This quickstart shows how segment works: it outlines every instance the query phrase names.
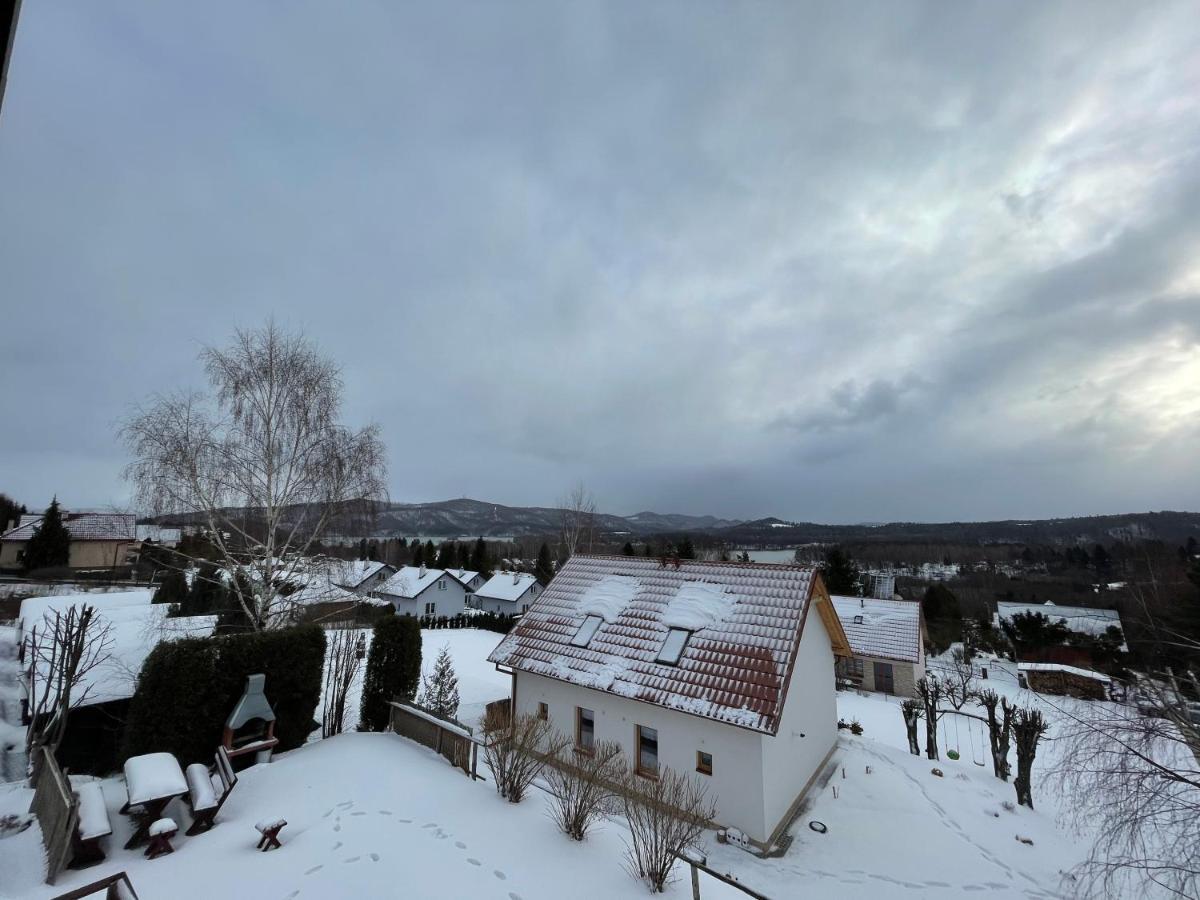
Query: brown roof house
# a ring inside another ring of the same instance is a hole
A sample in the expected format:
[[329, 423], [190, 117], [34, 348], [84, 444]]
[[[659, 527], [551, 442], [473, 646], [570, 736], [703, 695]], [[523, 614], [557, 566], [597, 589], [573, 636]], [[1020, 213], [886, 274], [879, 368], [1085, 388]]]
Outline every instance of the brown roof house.
[[779, 839], [804, 794], [830, 758], [836, 741], [834, 655], [850, 653], [846, 638], [816, 569], [789, 566], [658, 560], [630, 557], [574, 556], [562, 568], [488, 659], [513, 671], [513, 710], [549, 718], [558, 730], [574, 737], [576, 749], [584, 754], [599, 741], [617, 741], [640, 776], [654, 778], [662, 767], [697, 774], [717, 802], [717, 824], [737, 829], [761, 848]]
[[916, 683], [925, 673], [925, 653], [923, 641], [923, 626], [919, 602], [865, 597], [832, 596], [832, 601], [847, 637], [852, 654], [838, 657], [837, 670], [839, 679], [859, 689], [909, 697], [916, 697]]
[[[108, 569], [122, 567], [128, 564], [130, 555], [138, 546], [136, 516], [129, 514], [90, 512], [71, 512], [62, 510], [63, 523], [70, 535], [69, 567], [73, 569]], [[17, 569], [22, 567], [25, 548], [40, 524], [43, 515], [22, 515], [16, 526], [0, 535], [0, 569]]]

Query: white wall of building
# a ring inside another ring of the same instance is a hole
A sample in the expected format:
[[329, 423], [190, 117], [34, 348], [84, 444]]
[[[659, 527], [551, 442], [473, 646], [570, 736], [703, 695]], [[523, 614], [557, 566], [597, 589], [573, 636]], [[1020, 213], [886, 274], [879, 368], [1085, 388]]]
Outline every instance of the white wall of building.
[[[761, 830], [767, 836], [774, 830], [837, 741], [834, 656], [829, 635], [817, 610], [809, 608], [777, 736], [762, 740], [762, 763], [765, 804]], [[758, 834], [753, 834], [756, 839], [764, 839]]]
[[426, 604], [433, 603], [435, 608], [432, 614], [436, 617], [444, 616], [451, 617], [462, 613], [466, 605], [467, 591], [458, 581], [444, 573], [439, 579], [428, 587], [414, 599], [403, 598], [388, 594], [378, 594], [380, 598], [391, 602], [396, 610], [397, 614], [404, 615], [423, 616], [427, 614]]
[[541, 592], [541, 585], [535, 582], [520, 597], [513, 601], [499, 599], [482, 596], [477, 593], [472, 594], [472, 605], [482, 610], [504, 615], [511, 615], [525, 612]]
[[[515, 687], [517, 712], [536, 713], [539, 701], [547, 703], [549, 716], [555, 728], [574, 739], [576, 706], [593, 710], [595, 718], [595, 741], [618, 741], [632, 766], [636, 759], [636, 726], [640, 725], [657, 729], [659, 764], [682, 772], [695, 774], [708, 788], [718, 805], [717, 823], [737, 827], [758, 841], [767, 838], [764, 813], [763, 736], [756, 732], [529, 673], [517, 672]], [[713, 756], [713, 775], [696, 774], [696, 754], [699, 749]], [[821, 662], [826, 668], [831, 709], [833, 701], [832, 656], [826, 639], [827, 662]]]

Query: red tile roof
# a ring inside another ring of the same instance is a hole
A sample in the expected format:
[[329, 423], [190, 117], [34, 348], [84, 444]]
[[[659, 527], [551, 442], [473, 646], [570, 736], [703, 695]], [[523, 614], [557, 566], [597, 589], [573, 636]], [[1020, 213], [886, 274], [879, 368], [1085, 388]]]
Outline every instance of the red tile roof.
[[[814, 568], [788, 566], [682, 561], [678, 568], [651, 558], [576, 556], [570, 559], [488, 660], [494, 663], [770, 734], [776, 733], [805, 620], [815, 597], [834, 644], [847, 650], [844, 636]], [[678, 612], [667, 613], [670, 602], [686, 583], [702, 582], [722, 588], [716, 593], [718, 621], [693, 632], [676, 666], [654, 661], [670, 629], [664, 621], [678, 619]], [[613, 610], [611, 590], [604, 594], [610, 612], [587, 647], [572, 646], [571, 641], [584, 621], [584, 607], [604, 608], [605, 602], [596, 602], [595, 586], [612, 575], [636, 580], [622, 609]], [[733, 603], [719, 603], [723, 592]]]
[[[136, 541], [136, 517], [131, 514], [101, 513], [71, 513], [63, 511], [64, 523], [73, 541], [101, 540], [108, 541]], [[28, 541], [33, 535], [41, 521], [42, 516], [22, 516], [20, 525], [2, 535], [0, 539], [7, 541]]]

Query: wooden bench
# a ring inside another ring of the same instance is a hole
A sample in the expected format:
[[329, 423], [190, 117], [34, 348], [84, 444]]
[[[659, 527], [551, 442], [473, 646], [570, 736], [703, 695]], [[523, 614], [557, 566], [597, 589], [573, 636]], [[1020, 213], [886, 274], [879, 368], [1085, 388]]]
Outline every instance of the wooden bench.
[[[238, 781], [227, 751], [223, 746], [216, 751], [214, 765], [210, 768], [198, 763], [189, 765], [185, 774], [189, 788], [187, 798], [193, 817], [193, 824], [184, 834], [191, 836], [210, 830], [215, 824], [216, 815]], [[214, 781], [214, 777], [220, 783], [219, 791]]]
[[78, 803], [78, 821], [73, 840], [73, 850], [70, 868], [83, 868], [102, 861], [107, 857], [100, 845], [100, 839], [111, 835], [112, 829], [100, 781], [84, 780], [72, 775], [71, 786]]

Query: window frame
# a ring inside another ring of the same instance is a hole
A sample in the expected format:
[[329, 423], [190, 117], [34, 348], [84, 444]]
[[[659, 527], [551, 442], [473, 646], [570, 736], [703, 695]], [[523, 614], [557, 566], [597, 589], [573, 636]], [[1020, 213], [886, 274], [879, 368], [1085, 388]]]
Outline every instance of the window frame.
[[537, 717], [539, 720], [546, 721], [548, 720], [548, 705], [544, 702], [539, 701], [537, 705]]
[[[635, 724], [635, 771], [638, 776], [654, 780], [659, 779], [660, 761], [658, 737], [658, 729], [643, 725]], [[643, 766], [642, 758], [644, 731], [653, 732], [653, 738], [655, 765], [651, 771]]]
[[[698, 749], [696, 752], [696, 772], [711, 777], [713, 774], [713, 757], [710, 752]], [[707, 766], [704, 765], [704, 757], [707, 757]]]
[[436, 601], [427, 601], [425, 604], [425, 616], [432, 616], [436, 615]]
[[[595, 714], [594, 710], [576, 706], [575, 711], [575, 752], [590, 756], [594, 754], [595, 738]], [[587, 713], [590, 727], [590, 744], [586, 745], [582, 743], [583, 724], [585, 711]]]

